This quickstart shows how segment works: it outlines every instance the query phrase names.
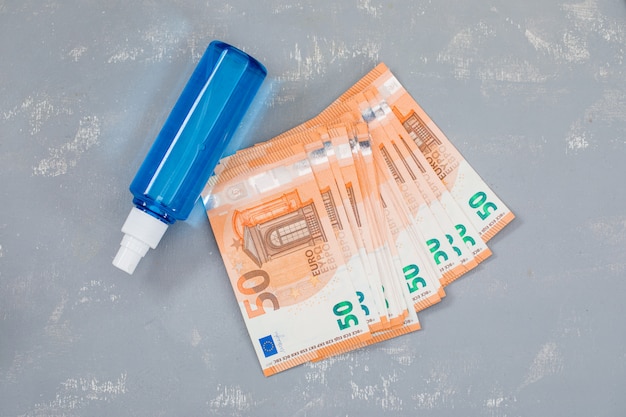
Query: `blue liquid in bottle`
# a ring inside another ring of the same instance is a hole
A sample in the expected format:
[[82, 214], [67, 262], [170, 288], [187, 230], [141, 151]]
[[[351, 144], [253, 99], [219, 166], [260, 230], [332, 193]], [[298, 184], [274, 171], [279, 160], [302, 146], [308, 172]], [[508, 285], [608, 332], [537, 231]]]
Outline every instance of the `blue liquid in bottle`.
[[155, 248], [169, 225], [178, 220], [186, 220], [195, 203], [262, 83], [267, 73], [263, 65], [245, 53], [223, 42], [214, 41], [208, 47], [191, 76], [130, 186], [134, 205], [122, 229], [125, 235], [113, 264], [131, 275], [148, 248]]

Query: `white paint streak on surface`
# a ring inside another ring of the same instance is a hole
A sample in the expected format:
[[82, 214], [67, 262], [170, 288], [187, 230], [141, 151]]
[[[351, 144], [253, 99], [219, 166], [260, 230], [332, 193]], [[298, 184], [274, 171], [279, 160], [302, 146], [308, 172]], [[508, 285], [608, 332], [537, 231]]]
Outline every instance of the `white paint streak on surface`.
[[494, 28], [483, 22], [480, 22], [475, 25], [466, 28], [457, 33], [451, 40], [443, 51], [438, 54], [437, 61], [450, 64], [454, 67], [454, 78], [461, 80], [465, 80], [470, 78], [472, 74], [472, 67], [479, 55], [478, 51], [485, 41], [496, 36], [496, 32]]
[[626, 263], [614, 262], [616, 263], [611, 263], [607, 264], [607, 269], [612, 273], [618, 275], [622, 274], [623, 275], [626, 270]]
[[197, 328], [194, 328], [191, 333], [191, 344], [193, 347], [197, 347], [200, 343], [202, 340], [202, 338]]
[[374, 6], [373, 7], [371, 0], [359, 0], [358, 4], [357, 5], [357, 9], [365, 11], [367, 14], [375, 18], [377, 18], [381, 16], [382, 5]]
[[145, 42], [147, 42], [146, 49], [151, 48], [146, 59], [148, 61], [158, 62], [162, 61], [177, 49], [182, 40], [184, 40], [187, 33], [184, 23], [177, 26], [173, 25], [160, 26], [154, 26], [144, 32], [142, 37]]
[[277, 3], [274, 7], [272, 11], [272, 14], [280, 14], [290, 10], [296, 9], [299, 10], [303, 10], [303, 7], [301, 3], [292, 2], [288, 2], [286, 3]]
[[26, 371], [32, 368], [35, 358], [34, 349], [30, 349], [28, 350], [20, 351], [16, 351], [13, 358], [11, 365], [3, 375], [0, 375], [0, 378], [4, 376], [4, 380], [8, 382], [15, 383], [22, 374]]
[[338, 60], [349, 60], [358, 57], [365, 57], [373, 61], [377, 61], [378, 59], [381, 48], [381, 44], [371, 39], [365, 40], [355, 45], [332, 39], [330, 42], [326, 42], [325, 48], [328, 48], [330, 55], [330, 64]]
[[[626, 120], [626, 95], [623, 91], [612, 89], [608, 89], [603, 92], [602, 97], [597, 100], [586, 109], [583, 116], [572, 123], [566, 137], [566, 153], [576, 153], [592, 146], [596, 147], [601, 145], [605, 147], [611, 144], [626, 144], [625, 136], [619, 135], [601, 140], [594, 140], [594, 130], [597, 125], [604, 126], [616, 123], [622, 125]], [[620, 131], [626, 135], [626, 127]]]
[[493, 398], [489, 399], [485, 402], [485, 406], [488, 408], [499, 408], [504, 403], [505, 399], [504, 397], [500, 397], [496, 398]]
[[127, 373], [123, 372], [115, 381], [108, 380], [102, 381], [94, 376], [74, 378], [70, 378], [61, 383], [61, 388], [58, 390], [54, 399], [48, 402], [35, 404], [33, 411], [26, 414], [24, 416], [59, 415], [73, 415], [78, 410], [94, 402], [108, 402], [128, 392], [126, 386]]
[[305, 375], [306, 380], [309, 384], [315, 382], [325, 386], [328, 384], [327, 377], [327, 371], [333, 367], [336, 363], [345, 361], [353, 358], [352, 352], [347, 354], [332, 356], [322, 361], [314, 362], [309, 362], [302, 365], [312, 370]]
[[[525, 30], [525, 35], [530, 44], [539, 52], [552, 57], [556, 60], [572, 63], [582, 63], [587, 62], [591, 59], [590, 45], [599, 37], [606, 42], [621, 47], [615, 49], [618, 63], [623, 63], [623, 46], [626, 40], [626, 30], [621, 20], [612, 16], [602, 15], [597, 0], [586, 0], [569, 3], [564, 3], [561, 7], [567, 17], [567, 25], [558, 39], [546, 40], [547, 34], [554, 33], [553, 28], [530, 27]], [[601, 75], [605, 68], [600, 68], [597, 74]]]
[[143, 48], [133, 47], [134, 48], [122, 49], [110, 56], [107, 62], [110, 63], [119, 63], [127, 61], [134, 61], [143, 54], [144, 50]]
[[505, 417], [508, 415], [507, 411], [518, 399], [514, 396], [506, 396], [501, 392], [493, 393], [491, 397], [486, 399], [484, 403], [484, 407], [490, 416], [495, 416]]
[[435, 391], [433, 392], [422, 392], [413, 394], [412, 397], [416, 402], [416, 407], [420, 409], [424, 409], [431, 410], [444, 406], [447, 402], [447, 394], [441, 391]]
[[225, 386], [220, 384], [217, 387], [218, 394], [215, 398], [209, 401], [209, 408], [211, 414], [215, 413], [221, 415], [225, 412], [232, 416], [241, 416], [248, 415], [253, 403], [248, 394], [244, 393], [239, 386]]
[[595, 219], [589, 222], [588, 226], [595, 238], [605, 243], [616, 246], [623, 245], [626, 241], [626, 215], [615, 215], [617, 216], [612, 216]]
[[127, 373], [122, 373], [116, 381], [109, 381], [101, 382], [95, 377], [77, 379], [73, 378], [66, 380], [63, 384], [64, 388], [70, 390], [79, 390], [83, 392], [87, 392], [87, 398], [94, 400], [104, 400], [118, 395], [127, 393], [126, 384]]
[[64, 345], [68, 345], [74, 342], [70, 326], [69, 321], [61, 321], [61, 318], [66, 307], [68, 300], [67, 296], [64, 294], [59, 302], [49, 317], [46, 325], [44, 329], [47, 336], [52, 339], [56, 343]]
[[53, 116], [55, 112], [55, 108], [50, 100], [45, 99], [42, 101], [40, 101], [35, 104], [32, 111], [31, 126], [31, 135], [37, 134], [41, 129], [43, 122], [47, 120]]
[[78, 298], [73, 307], [76, 307], [80, 305], [94, 303], [101, 303], [106, 302], [117, 303], [121, 299], [121, 295], [115, 292], [116, 288], [115, 284], [106, 285], [100, 280], [91, 280], [80, 288], [77, 295]]
[[201, 358], [203, 363], [210, 368], [212, 368], [212, 366], [211, 366], [214, 361], [214, 355], [212, 350], [211, 349], [207, 349], [202, 352], [202, 354]]
[[297, 66], [295, 72], [288, 79], [295, 80], [310, 79], [315, 75], [321, 75], [325, 70], [324, 65], [324, 61], [317, 37], [313, 37], [312, 44], [312, 53], [303, 57], [302, 52], [298, 43], [295, 44], [293, 52], [290, 54], [290, 58], [296, 62]]
[[577, 119], [572, 125], [568, 134], [566, 138], [567, 145], [566, 149], [566, 153], [572, 152], [576, 153], [589, 147], [589, 140], [591, 140], [591, 133], [586, 132], [581, 121]]
[[574, 32], [568, 31], [563, 34], [560, 43], [553, 43], [545, 40], [540, 37], [541, 36], [526, 28], [525, 37], [538, 52], [551, 56], [556, 59], [574, 63], [581, 62], [588, 60], [590, 55], [587, 46], [586, 40], [578, 34]]
[[563, 42], [564, 48], [562, 52], [563, 56], [567, 61], [576, 63], [588, 61], [590, 57], [590, 53], [588, 49], [587, 38], [575, 32], [566, 32], [563, 36]]
[[472, 32], [468, 29], [456, 34], [445, 50], [438, 55], [438, 61], [448, 63], [454, 65], [454, 76], [458, 79], [470, 79], [470, 66], [473, 60], [463, 52], [472, 46]]
[[622, 123], [626, 122], [626, 90], [607, 89], [603, 92], [603, 96], [590, 106], [585, 113], [585, 119], [589, 122], [595, 122], [599, 121], [606, 122], [618, 122]]
[[100, 122], [97, 116], [86, 116], [80, 120], [78, 129], [73, 140], [58, 147], [49, 149], [49, 157], [42, 159], [33, 169], [34, 175], [50, 177], [66, 174], [69, 168], [76, 165], [81, 155], [95, 145], [99, 144], [100, 130]]
[[183, 51], [187, 48], [191, 49], [192, 55], [196, 55], [195, 46], [196, 40], [188, 34], [187, 24], [182, 20], [178, 20], [174, 17], [170, 17], [162, 22], [149, 26], [142, 31], [138, 39], [128, 39], [123, 43], [113, 48], [113, 51], [106, 61], [110, 64], [117, 64], [129, 61], [152, 62], [160, 62], [173, 56]]
[[402, 365], [406, 366], [410, 366], [414, 362], [415, 356], [414, 350], [409, 347], [408, 344], [405, 344], [401, 346], [387, 347], [382, 347], [381, 350], [382, 350], [391, 356], [392, 359]]
[[412, 395], [412, 399], [416, 401], [416, 408], [430, 410], [445, 407], [449, 407], [456, 392], [456, 388], [449, 380], [450, 366], [443, 363], [436, 363], [430, 371], [428, 376], [425, 381], [427, 386], [421, 392], [417, 392]]
[[21, 114], [26, 114], [29, 120], [30, 134], [35, 135], [41, 131], [43, 124], [51, 118], [63, 115], [71, 115], [75, 112], [69, 105], [71, 101], [64, 98], [54, 100], [44, 93], [34, 97], [30, 96], [25, 98], [22, 103], [9, 110], [2, 113], [2, 117], [6, 122]]
[[537, 51], [549, 54], [553, 54], [553, 46], [550, 42], [546, 41], [539, 36], [528, 29], [526, 29], [525, 34], [526, 38]]
[[403, 408], [403, 403], [402, 398], [395, 394], [393, 388], [393, 384], [398, 381], [398, 376], [395, 371], [386, 377], [380, 376], [381, 382], [377, 384], [360, 386], [353, 381], [350, 382], [351, 390], [351, 396], [352, 400], [359, 400], [368, 402], [379, 407], [384, 411], [401, 411]]
[[562, 7], [575, 28], [586, 36], [593, 34], [598, 35], [604, 40], [608, 42], [614, 42], [618, 44], [623, 45], [626, 38], [626, 29], [624, 26], [623, 21], [620, 17], [603, 15], [600, 10], [597, 0], [585, 0], [581, 2], [565, 3]]
[[3, 120], [7, 121], [10, 120], [22, 112], [25, 111], [31, 107], [34, 101], [33, 97], [28, 97], [19, 105], [14, 107], [10, 110], [6, 111], [3, 111], [2, 116]]
[[[623, 136], [619, 135], [601, 140], [594, 141], [594, 136], [593, 132], [596, 125], [603, 125], [616, 124], [623, 125], [626, 121], [626, 92], [614, 89], [608, 89], [602, 92], [602, 97], [598, 99], [586, 109], [583, 116], [572, 123], [566, 137], [566, 153], [575, 153], [593, 146], [606, 146], [611, 143], [624, 144], [626, 141]], [[626, 127], [620, 130], [626, 134]]]
[[562, 313], [559, 322], [559, 336], [563, 338], [573, 337], [580, 338], [586, 330], [582, 328], [583, 322], [579, 313], [576, 309], [572, 307], [569, 311]]
[[542, 379], [545, 377], [558, 374], [563, 370], [564, 362], [563, 358], [557, 345], [555, 342], [549, 342], [543, 345], [535, 357], [529, 369], [525, 379], [520, 388], [521, 389]]
[[49, 317], [48, 322], [50, 324], [54, 324], [58, 323], [62, 315], [64, 310], [67, 303], [67, 297], [64, 296]]
[[281, 80], [296, 82], [307, 81], [325, 74], [329, 65], [334, 64], [339, 61], [345, 61], [353, 59], [357, 57], [364, 57], [372, 61], [377, 61], [381, 47], [381, 43], [371, 40], [364, 41], [356, 44], [351, 44], [333, 39], [327, 39], [316, 36], [312, 36], [309, 43], [306, 45], [295, 44], [293, 49], [289, 54], [289, 59], [295, 61], [296, 68], [287, 72], [280, 77]]
[[526, 60], [522, 60], [514, 56], [498, 59], [489, 59], [479, 68], [476, 71], [478, 78], [484, 81], [493, 81], [513, 83], [541, 83], [546, 81], [548, 77], [540, 72], [533, 64]]
[[511, 407], [513, 403], [517, 402], [517, 399], [515, 395], [507, 394], [505, 390], [497, 380], [493, 380], [493, 385], [487, 392], [487, 396], [483, 401], [482, 405], [490, 416], [498, 416], [505, 417], [507, 408]]
[[[324, 396], [316, 396], [308, 401], [298, 410], [293, 412], [291, 415], [294, 417], [306, 416], [315, 415], [319, 413], [319, 411], [324, 409], [325, 405]], [[305, 398], [311, 397], [311, 392], [305, 391], [302, 393], [302, 397]]]
[[597, 21], [598, 15], [598, 7], [597, 0], [585, 0], [581, 2], [571, 3], [564, 3], [562, 7], [567, 12], [571, 15], [575, 17], [575, 19], [581, 22], [593, 23], [593, 22]]
[[78, 46], [68, 51], [68, 55], [74, 62], [78, 62], [81, 56], [86, 52], [88, 48], [85, 46]]

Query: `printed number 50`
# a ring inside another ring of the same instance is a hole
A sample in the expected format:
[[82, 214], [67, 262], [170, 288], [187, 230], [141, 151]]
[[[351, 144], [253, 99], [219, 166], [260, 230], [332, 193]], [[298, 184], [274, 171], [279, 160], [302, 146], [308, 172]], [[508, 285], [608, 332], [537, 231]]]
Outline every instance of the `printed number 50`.
[[470, 198], [468, 202], [471, 208], [478, 209], [476, 212], [481, 219], [484, 220], [496, 210], [497, 210], [497, 206], [494, 203], [487, 201], [487, 196], [483, 191], [479, 191]]
[[[275, 295], [269, 292], [262, 292], [270, 285], [270, 276], [265, 270], [253, 270], [245, 273], [240, 277], [237, 283], [237, 287], [240, 293], [246, 295], [257, 295], [255, 303], [256, 308], [253, 309], [252, 306], [248, 300], [244, 300], [243, 303], [249, 318], [253, 318], [266, 313], [264, 304], [264, 301], [270, 301], [274, 310], [278, 310], [280, 307], [278, 299]], [[255, 285], [254, 285], [258, 280], [259, 277], [263, 280]]]
[[358, 319], [354, 314], [350, 314], [353, 308], [353, 304], [348, 301], [343, 301], [336, 304], [333, 308], [333, 312], [336, 316], [343, 317], [336, 320], [338, 325], [341, 330], [345, 330], [353, 325], [358, 325]]
[[404, 274], [410, 293], [413, 293], [421, 288], [425, 288], [427, 284], [425, 280], [417, 275], [420, 271], [418, 266], [414, 264], [404, 266], [403, 270]]

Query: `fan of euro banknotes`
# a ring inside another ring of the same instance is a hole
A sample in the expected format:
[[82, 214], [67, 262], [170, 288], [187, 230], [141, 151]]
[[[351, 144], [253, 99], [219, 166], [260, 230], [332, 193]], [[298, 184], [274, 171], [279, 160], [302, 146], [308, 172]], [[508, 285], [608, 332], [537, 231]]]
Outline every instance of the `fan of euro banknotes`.
[[317, 361], [421, 329], [417, 313], [443, 300], [446, 287], [492, 254], [486, 243], [515, 217], [482, 179], [382, 62], [316, 117], [272, 139], [222, 159], [203, 192], [205, 205], [226, 269], [264, 375], [268, 376], [309, 361]]

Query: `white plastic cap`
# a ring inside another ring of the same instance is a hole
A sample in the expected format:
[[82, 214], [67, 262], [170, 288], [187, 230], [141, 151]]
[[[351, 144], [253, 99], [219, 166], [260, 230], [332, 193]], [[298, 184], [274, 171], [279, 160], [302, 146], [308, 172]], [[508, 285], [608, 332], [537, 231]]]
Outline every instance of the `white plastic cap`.
[[132, 275], [139, 262], [147, 252], [149, 248], [155, 249], [167, 229], [168, 225], [147, 213], [135, 207], [130, 212], [121, 230], [125, 235], [122, 240], [118, 252], [113, 261], [114, 266]]

